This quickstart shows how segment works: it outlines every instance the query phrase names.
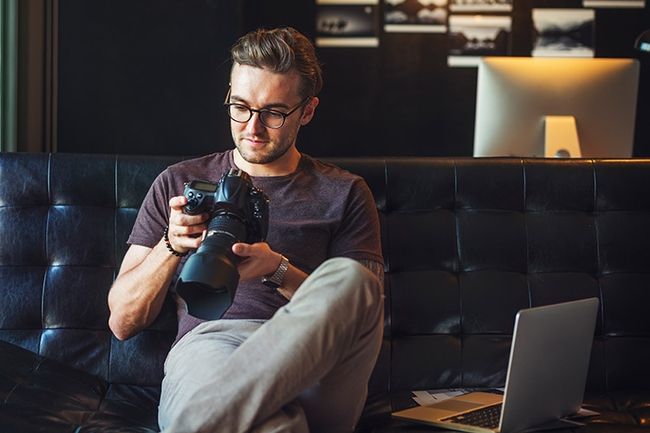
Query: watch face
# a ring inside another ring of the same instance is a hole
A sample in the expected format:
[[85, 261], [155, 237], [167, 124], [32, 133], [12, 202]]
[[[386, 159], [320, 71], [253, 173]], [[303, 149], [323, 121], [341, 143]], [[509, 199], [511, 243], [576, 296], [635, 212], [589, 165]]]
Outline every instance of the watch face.
[[264, 285], [273, 289], [276, 289], [280, 287], [280, 284], [268, 278], [263, 278], [262, 282]]

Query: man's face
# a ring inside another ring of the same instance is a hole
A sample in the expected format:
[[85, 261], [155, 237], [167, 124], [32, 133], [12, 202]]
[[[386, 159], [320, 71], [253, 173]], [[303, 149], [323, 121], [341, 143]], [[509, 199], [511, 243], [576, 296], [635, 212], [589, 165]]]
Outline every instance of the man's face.
[[[235, 64], [231, 73], [231, 85], [230, 102], [241, 104], [254, 109], [269, 109], [285, 113], [300, 104], [303, 99], [299, 92], [301, 81], [299, 74], [294, 71], [282, 74], [276, 73], [263, 69], [250, 66]], [[268, 128], [261, 123], [258, 113], [254, 113], [251, 119], [245, 123], [239, 123], [231, 120], [231, 132], [235, 145], [243, 159], [252, 164], [268, 164], [277, 160], [286, 154], [295, 144], [299, 128], [310, 121], [316, 105], [311, 102], [307, 102], [304, 107], [299, 108], [286, 118], [283, 126], [278, 129]]]

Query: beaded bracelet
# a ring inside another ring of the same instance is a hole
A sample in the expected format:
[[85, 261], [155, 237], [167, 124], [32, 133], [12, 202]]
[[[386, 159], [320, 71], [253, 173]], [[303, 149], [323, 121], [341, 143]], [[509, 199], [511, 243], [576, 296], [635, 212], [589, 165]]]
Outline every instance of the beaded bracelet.
[[163, 233], [163, 238], [165, 242], [167, 248], [171, 254], [177, 257], [185, 257], [189, 252], [187, 251], [182, 253], [175, 250], [172, 246], [170, 242], [168, 234], [169, 230], [169, 226], [166, 226]]

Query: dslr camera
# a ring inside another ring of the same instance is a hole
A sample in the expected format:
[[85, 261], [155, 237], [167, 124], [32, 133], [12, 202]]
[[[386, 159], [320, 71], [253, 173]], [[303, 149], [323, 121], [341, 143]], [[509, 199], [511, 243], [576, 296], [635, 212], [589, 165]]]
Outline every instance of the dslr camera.
[[220, 318], [231, 304], [239, 281], [239, 275], [237, 268], [241, 258], [232, 252], [232, 245], [237, 242], [254, 243], [264, 241], [268, 230], [268, 198], [262, 191], [254, 187], [248, 174], [240, 169], [230, 169], [217, 183], [195, 180], [185, 184], [184, 196], [189, 200], [182, 210], [185, 214], [194, 215], [206, 212], [210, 215], [206, 236], [197, 250], [187, 260], [176, 283], [176, 292], [187, 302], [189, 314], [202, 319], [211, 320]]

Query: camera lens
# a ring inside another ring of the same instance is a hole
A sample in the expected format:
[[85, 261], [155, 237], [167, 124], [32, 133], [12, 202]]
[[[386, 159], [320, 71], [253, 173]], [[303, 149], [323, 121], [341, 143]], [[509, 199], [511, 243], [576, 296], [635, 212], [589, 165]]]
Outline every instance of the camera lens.
[[241, 258], [232, 252], [232, 245], [237, 242], [258, 242], [264, 239], [268, 225], [268, 209], [266, 196], [254, 188], [247, 173], [232, 168], [217, 184], [201, 181], [193, 181], [187, 184], [185, 194], [188, 198], [188, 202], [184, 208], [185, 213], [194, 214], [204, 211], [210, 212], [212, 216], [208, 225], [206, 237], [193, 255], [189, 256], [176, 283], [176, 292], [186, 301], [190, 315], [203, 319], [210, 320], [219, 319], [231, 304], [239, 281], [239, 274], [237, 268]]

